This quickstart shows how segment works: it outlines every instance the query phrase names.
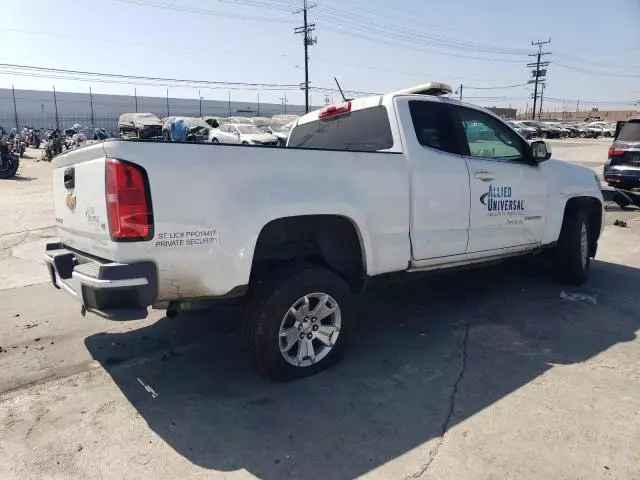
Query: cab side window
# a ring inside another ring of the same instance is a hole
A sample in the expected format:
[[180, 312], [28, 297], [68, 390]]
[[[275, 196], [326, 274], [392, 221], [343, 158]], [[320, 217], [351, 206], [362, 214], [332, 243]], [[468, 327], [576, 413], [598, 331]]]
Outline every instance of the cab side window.
[[418, 142], [423, 146], [454, 154], [461, 154], [460, 146], [456, 139], [454, 123], [448, 106], [442, 102], [436, 101], [425, 101], [413, 100], [409, 102], [409, 108]]
[[464, 107], [456, 106], [455, 109], [461, 124], [469, 148], [469, 156], [504, 161], [523, 161], [525, 157], [525, 144], [520, 136], [499, 120], [481, 111]]

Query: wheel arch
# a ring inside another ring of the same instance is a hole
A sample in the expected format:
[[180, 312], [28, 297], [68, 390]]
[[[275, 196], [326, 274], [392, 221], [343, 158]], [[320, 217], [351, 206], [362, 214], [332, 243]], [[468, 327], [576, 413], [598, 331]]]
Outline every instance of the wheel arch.
[[565, 205], [561, 230], [564, 226], [564, 223], [567, 216], [571, 215], [578, 210], [586, 209], [588, 216], [588, 222], [590, 245], [590, 256], [594, 257], [596, 253], [598, 241], [603, 224], [604, 219], [603, 214], [602, 204], [600, 200], [594, 197], [588, 196], [577, 196], [568, 199]]
[[355, 291], [362, 288], [367, 277], [369, 256], [368, 239], [360, 224], [351, 217], [343, 214], [323, 214], [305, 214], [275, 218], [265, 223], [261, 228], [257, 236], [252, 257], [251, 272], [252, 278], [264, 266], [276, 262], [288, 262], [298, 260], [309, 260], [323, 264], [343, 277]]

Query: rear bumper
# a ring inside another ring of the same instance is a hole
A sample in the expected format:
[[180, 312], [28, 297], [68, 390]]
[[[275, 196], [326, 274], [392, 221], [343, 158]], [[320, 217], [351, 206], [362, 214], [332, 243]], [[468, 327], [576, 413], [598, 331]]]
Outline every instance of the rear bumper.
[[126, 320], [141, 319], [147, 317], [147, 307], [153, 304], [157, 298], [158, 282], [156, 265], [152, 262], [140, 262], [124, 264], [96, 260], [70, 250], [60, 243], [49, 243], [46, 247], [44, 259], [50, 274], [53, 285], [57, 288], [65, 290], [88, 310], [105, 318], [116, 320]]
[[617, 168], [605, 165], [603, 175], [605, 182], [616, 185], [635, 186], [640, 186], [640, 170], [636, 169], [617, 169]]

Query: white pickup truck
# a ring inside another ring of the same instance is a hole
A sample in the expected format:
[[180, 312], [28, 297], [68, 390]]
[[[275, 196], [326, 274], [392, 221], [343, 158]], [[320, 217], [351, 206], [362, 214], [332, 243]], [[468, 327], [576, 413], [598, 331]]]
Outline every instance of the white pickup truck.
[[451, 88], [443, 84], [429, 84], [399, 92], [348, 101], [304, 115], [294, 126], [286, 148], [158, 142], [133, 140], [109, 140], [65, 153], [54, 160], [53, 195], [60, 242], [47, 245], [45, 256], [54, 286], [66, 290], [80, 302], [83, 309], [114, 320], [145, 318], [149, 306], [169, 301], [169, 314], [201, 302], [241, 297], [246, 310], [242, 334], [253, 362], [262, 373], [280, 381], [312, 374], [336, 362], [343, 353], [356, 323], [352, 295], [363, 290], [369, 278], [393, 272], [414, 272], [455, 267], [546, 251], [556, 272], [566, 281], [576, 284], [585, 282], [603, 225], [603, 201], [597, 177], [588, 168], [550, 159], [551, 149], [545, 141], [528, 142], [502, 120], [487, 110], [440, 95]]

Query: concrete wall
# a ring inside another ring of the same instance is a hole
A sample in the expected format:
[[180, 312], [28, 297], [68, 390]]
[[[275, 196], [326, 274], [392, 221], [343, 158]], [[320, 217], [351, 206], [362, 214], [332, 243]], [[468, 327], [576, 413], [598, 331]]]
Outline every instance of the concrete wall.
[[[56, 123], [54, 96], [52, 91], [15, 90], [19, 126], [31, 125], [37, 128], [46, 127]], [[285, 113], [284, 105], [278, 104], [259, 104], [252, 102], [224, 101], [202, 100], [202, 115], [225, 116], [237, 116], [268, 116]], [[136, 111], [134, 96], [93, 94], [94, 126], [116, 129], [118, 117], [122, 114]], [[56, 92], [58, 115], [61, 127], [68, 127], [75, 123], [91, 125], [91, 105], [89, 93]], [[192, 116], [197, 117], [201, 113], [198, 99], [169, 98], [169, 115]], [[11, 89], [0, 89], [0, 125], [8, 129], [15, 127], [14, 107]], [[167, 99], [162, 97], [137, 97], [137, 112], [151, 112], [161, 118], [167, 116]], [[286, 114], [304, 114], [304, 106], [297, 105], [287, 105]]]

